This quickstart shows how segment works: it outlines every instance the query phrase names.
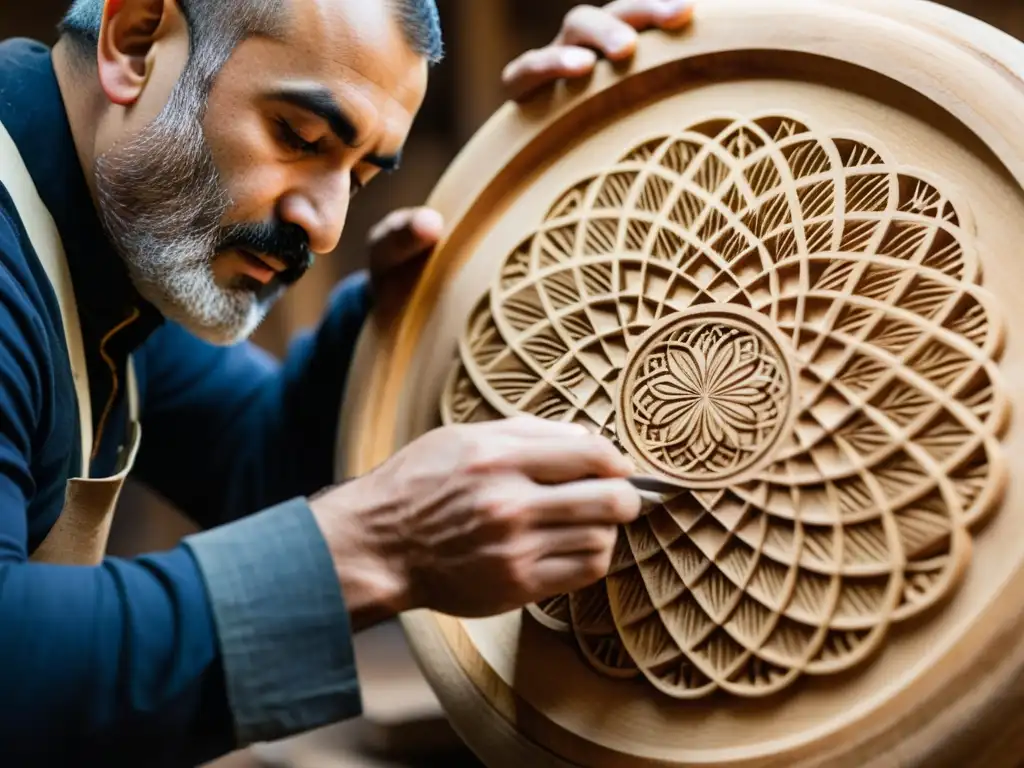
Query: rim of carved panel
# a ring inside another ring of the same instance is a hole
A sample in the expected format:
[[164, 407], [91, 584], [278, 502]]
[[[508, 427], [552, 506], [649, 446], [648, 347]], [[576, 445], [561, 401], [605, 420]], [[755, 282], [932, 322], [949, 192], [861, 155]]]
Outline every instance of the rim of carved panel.
[[[982, 142], [1018, 182], [1024, 186], [1024, 149], [1013, 141], [1015, 128], [1024, 118], [1024, 89], [1010, 66], [993, 64], [1004, 51], [1021, 52], [1017, 43], [972, 20], [959, 29], [960, 14], [922, 2], [880, 3], [870, 0], [839, 4], [776, 0], [751, 3], [723, 0], [699, 8], [692, 31], [679, 36], [645, 34], [635, 61], [625, 72], [603, 63], [589, 85], [559, 88], [553, 96], [522, 108], [505, 106], [465, 149], [436, 188], [430, 203], [447, 216], [449, 233], [423, 276], [397, 331], [380, 338], [371, 326], [361, 338], [342, 418], [340, 451], [346, 474], [361, 474], [389, 456], [401, 442], [398, 426], [406, 417], [403, 396], [416, 349], [440, 291], [462, 266], [462, 258], [473, 251], [474, 236], [500, 215], [503, 191], [521, 184], [572, 134], [572, 125], [611, 120], [602, 110], [620, 112], [627, 103], [648, 103], [672, 88], [668, 81], [684, 72], [726, 73], [728, 62], [707, 57], [743, 50], [742, 57], [774, 56], [773, 50], [836, 61], [837, 71], [851, 65], [873, 70], [932, 100]], [[986, 608], [985, 631], [978, 626], [964, 630], [941, 671], [926, 679], [919, 676], [887, 699], [834, 718], [824, 730], [753, 748], [660, 751], [650, 744], [626, 744], [629, 765], [770, 764], [756, 760], [785, 759], [837, 765], [870, 739], [858, 754], [861, 761], [883, 753], [879, 745], [901, 743], [914, 754], [933, 754], [939, 737], [926, 738], [925, 716], [962, 722], [968, 708], [990, 708], [997, 696], [980, 696], [984, 676], [965, 654], [976, 652], [1002, 660], [1008, 681], [1020, 670], [1009, 634], [1024, 598], [1006, 588]], [[454, 724], [471, 745], [493, 765], [562, 764], [553, 753], [576, 765], [606, 765], [627, 757], [558, 725], [551, 712], [534, 709], [482, 656], [473, 638], [489, 627], [419, 611], [404, 618], [411, 643]], [[954, 705], [941, 692], [960, 691], [960, 702]]]

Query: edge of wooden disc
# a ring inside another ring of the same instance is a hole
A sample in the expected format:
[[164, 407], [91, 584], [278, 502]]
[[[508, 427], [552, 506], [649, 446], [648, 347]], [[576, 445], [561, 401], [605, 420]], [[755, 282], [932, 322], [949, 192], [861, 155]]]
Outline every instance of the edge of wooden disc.
[[[460, 223], [497, 200], [504, 179], [527, 173], [531, 162], [567, 136], [585, 115], [613, 97], [616, 83], [673, 61], [744, 50], [785, 51], [841, 60], [896, 80], [940, 105], [988, 147], [1018, 183], [1024, 188], [1024, 142], [1011, 140], [1024, 124], [1024, 45], [980, 21], [926, 0], [720, 0], [698, 7], [692, 28], [679, 34], [645, 33], [633, 62], [623, 69], [601, 62], [587, 84], [560, 85], [526, 105], [505, 104], [475, 136], [450, 166], [427, 202], [447, 219], [446, 234], [425, 270], [397, 327], [382, 330], [371, 320], [360, 337], [340, 415], [337, 460], [341, 477], [361, 476], [393, 454], [400, 400], [419, 336], [440, 291], [468, 255], [459, 238]], [[939, 670], [901, 692], [865, 722], [849, 722], [827, 737], [787, 748], [770, 759], [738, 756], [715, 764], [740, 766], [797, 765], [1016, 765], [1024, 749], [1024, 605], [1003, 591], [962, 639]], [[615, 753], [564, 731], [525, 703], [481, 658], [459, 619], [418, 610], [401, 618], [415, 656], [459, 734], [489, 765], [500, 766], [677, 766], [698, 764], [691, 754], [669, 764]], [[580, 762], [567, 762], [551, 750]]]

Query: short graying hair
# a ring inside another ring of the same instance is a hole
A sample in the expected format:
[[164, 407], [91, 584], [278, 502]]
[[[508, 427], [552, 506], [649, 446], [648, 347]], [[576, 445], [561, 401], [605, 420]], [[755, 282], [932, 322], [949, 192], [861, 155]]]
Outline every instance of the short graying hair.
[[[193, 52], [220, 61], [213, 69], [217, 71], [239, 42], [255, 34], [275, 34], [283, 25], [284, 0], [177, 0], [189, 24]], [[440, 22], [435, 0], [386, 0], [396, 14], [407, 42], [417, 54], [426, 57], [432, 65], [443, 59], [444, 49]], [[96, 49], [105, 0], [74, 0], [59, 25], [59, 32], [90, 52]], [[215, 62], [207, 60], [205, 69]]]

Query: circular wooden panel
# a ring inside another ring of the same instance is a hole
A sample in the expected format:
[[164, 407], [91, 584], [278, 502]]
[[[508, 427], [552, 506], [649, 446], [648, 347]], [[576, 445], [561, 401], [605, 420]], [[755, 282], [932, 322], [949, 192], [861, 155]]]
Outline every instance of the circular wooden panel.
[[1014, 765], [1018, 762], [1024, 641], [1024, 508], [1020, 488], [1024, 435], [1013, 414], [1024, 377], [1020, 301], [1024, 279], [1015, 251], [1024, 225], [1023, 46], [978, 22], [924, 1], [717, 0], [700, 6], [692, 30], [676, 35], [648, 33], [628, 68], [601, 64], [594, 78], [500, 111], [454, 162], [431, 199], [450, 225], [397, 328], [368, 327], [360, 343], [340, 427], [339, 473], [362, 474], [422, 433], [442, 423], [501, 418], [521, 412], [583, 423], [613, 439], [642, 472], [674, 480], [683, 487], [622, 531], [612, 571], [596, 587], [491, 619], [466, 621], [421, 611], [404, 618], [410, 642], [457, 730], [490, 766], [648, 766]]

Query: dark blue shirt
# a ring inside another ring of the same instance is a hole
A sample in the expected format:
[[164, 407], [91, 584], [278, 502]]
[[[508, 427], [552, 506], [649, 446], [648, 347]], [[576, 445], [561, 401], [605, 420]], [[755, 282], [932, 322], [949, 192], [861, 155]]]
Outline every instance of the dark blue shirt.
[[57, 300], [7, 191], [0, 183], [0, 765], [192, 765], [253, 741], [276, 739], [358, 714], [360, 704], [348, 620], [332, 562], [304, 498], [332, 482], [336, 419], [348, 364], [369, 304], [365, 278], [353, 279], [337, 288], [321, 326], [297, 340], [282, 363], [247, 343], [226, 349], [206, 344], [162, 317], [139, 296], [102, 230], [77, 156], [48, 48], [26, 40], [0, 42], [0, 120], [11, 135], [62, 238], [75, 290], [86, 350], [97, 444], [92, 476], [110, 475], [127, 414], [123, 386], [127, 355], [134, 355], [142, 404], [142, 444], [135, 475], [208, 529], [171, 550], [135, 559], [108, 559], [96, 568], [44, 565], [28, 561], [61, 512], [66, 481], [80, 468], [77, 407]]

